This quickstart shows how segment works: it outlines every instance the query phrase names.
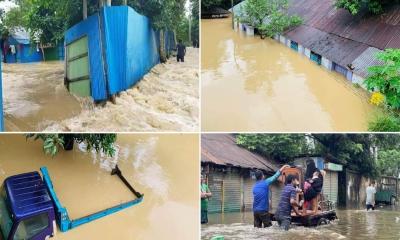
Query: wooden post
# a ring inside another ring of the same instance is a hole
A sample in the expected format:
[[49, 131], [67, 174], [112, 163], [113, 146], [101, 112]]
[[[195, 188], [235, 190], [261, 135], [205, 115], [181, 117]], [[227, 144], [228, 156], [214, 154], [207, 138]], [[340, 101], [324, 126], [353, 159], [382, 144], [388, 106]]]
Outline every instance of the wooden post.
[[83, 0], [83, 9], [82, 7], [83, 11], [83, 19], [87, 19], [88, 12], [87, 9], [87, 0]]
[[221, 200], [222, 198], [222, 203], [221, 201], [222, 206], [221, 213], [224, 213], [224, 201], [225, 195], [224, 184], [224, 180], [222, 180], [221, 187], [222, 192], [221, 196], [222, 194]]

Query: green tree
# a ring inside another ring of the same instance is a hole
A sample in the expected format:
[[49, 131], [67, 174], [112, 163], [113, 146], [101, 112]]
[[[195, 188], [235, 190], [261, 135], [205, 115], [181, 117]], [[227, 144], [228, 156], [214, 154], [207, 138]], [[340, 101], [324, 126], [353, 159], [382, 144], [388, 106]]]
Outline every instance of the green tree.
[[39, 139], [43, 141], [43, 149], [45, 153], [54, 156], [59, 152], [59, 149], [72, 150], [74, 142], [81, 143], [85, 143], [87, 151], [94, 149], [97, 153], [102, 152], [109, 156], [113, 156], [115, 153], [115, 148], [116, 134], [27, 134], [27, 139], [32, 137], [35, 141]]
[[211, 9], [209, 8], [216, 7], [220, 7], [223, 2], [223, 0], [202, 0], [201, 3], [201, 9], [204, 10]]
[[399, 2], [398, 0], [336, 0], [335, 5], [338, 8], [343, 8], [347, 10], [353, 15], [354, 15], [358, 14], [361, 10], [365, 8], [369, 10], [371, 12], [375, 14], [379, 14], [384, 12], [384, 9], [385, 5], [400, 3]]
[[378, 91], [385, 96], [385, 101], [388, 107], [394, 109], [400, 109], [400, 49], [386, 49], [385, 51], [378, 54], [376, 57], [384, 63], [383, 65], [370, 67], [368, 70], [370, 73], [368, 77], [365, 81], [368, 90], [373, 91]]
[[289, 5], [288, 0], [247, 0], [243, 8], [243, 20], [253, 26], [259, 29], [262, 38], [266, 36], [272, 37], [277, 34], [280, 34], [284, 31], [292, 27], [300, 25], [302, 22], [301, 18], [297, 16], [289, 16], [287, 12]]
[[310, 154], [311, 152], [310, 146], [308, 144], [304, 134], [239, 134], [236, 138], [237, 144], [262, 155], [276, 160], [285, 163], [293, 160], [293, 158], [301, 155]]

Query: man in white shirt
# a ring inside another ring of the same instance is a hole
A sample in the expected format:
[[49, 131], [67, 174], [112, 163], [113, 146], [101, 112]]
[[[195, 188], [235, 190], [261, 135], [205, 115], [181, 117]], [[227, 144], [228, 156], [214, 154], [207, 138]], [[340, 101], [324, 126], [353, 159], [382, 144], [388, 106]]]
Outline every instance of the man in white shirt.
[[372, 181], [366, 189], [366, 204], [367, 212], [370, 209], [374, 210], [375, 208], [375, 196], [376, 190], [375, 185], [375, 181]]

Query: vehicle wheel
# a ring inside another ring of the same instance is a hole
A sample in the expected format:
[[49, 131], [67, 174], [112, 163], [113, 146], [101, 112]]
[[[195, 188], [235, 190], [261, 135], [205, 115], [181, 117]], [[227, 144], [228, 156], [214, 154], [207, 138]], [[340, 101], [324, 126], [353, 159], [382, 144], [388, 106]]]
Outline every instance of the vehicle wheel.
[[324, 218], [322, 218], [318, 220], [317, 226], [324, 225], [325, 225], [329, 224], [329, 220]]

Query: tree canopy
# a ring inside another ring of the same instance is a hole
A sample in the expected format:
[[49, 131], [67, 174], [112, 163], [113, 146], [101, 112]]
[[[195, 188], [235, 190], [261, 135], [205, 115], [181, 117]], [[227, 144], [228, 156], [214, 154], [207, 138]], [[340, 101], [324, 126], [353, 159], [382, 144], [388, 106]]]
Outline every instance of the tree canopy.
[[353, 15], [354, 15], [358, 14], [361, 10], [366, 9], [374, 14], [379, 14], [384, 12], [385, 5], [396, 4], [400, 2], [397, 0], [336, 0], [335, 5], [339, 8], [343, 8], [347, 10]]
[[274, 159], [282, 163], [291, 163], [296, 157], [313, 156], [321, 156], [332, 162], [341, 164], [348, 168], [359, 172], [365, 175], [374, 177], [380, 175], [389, 175], [398, 174], [400, 167], [400, 150], [396, 150], [400, 148], [400, 135], [392, 134], [295, 134], [240, 134], [236, 136], [237, 144], [266, 157]]

